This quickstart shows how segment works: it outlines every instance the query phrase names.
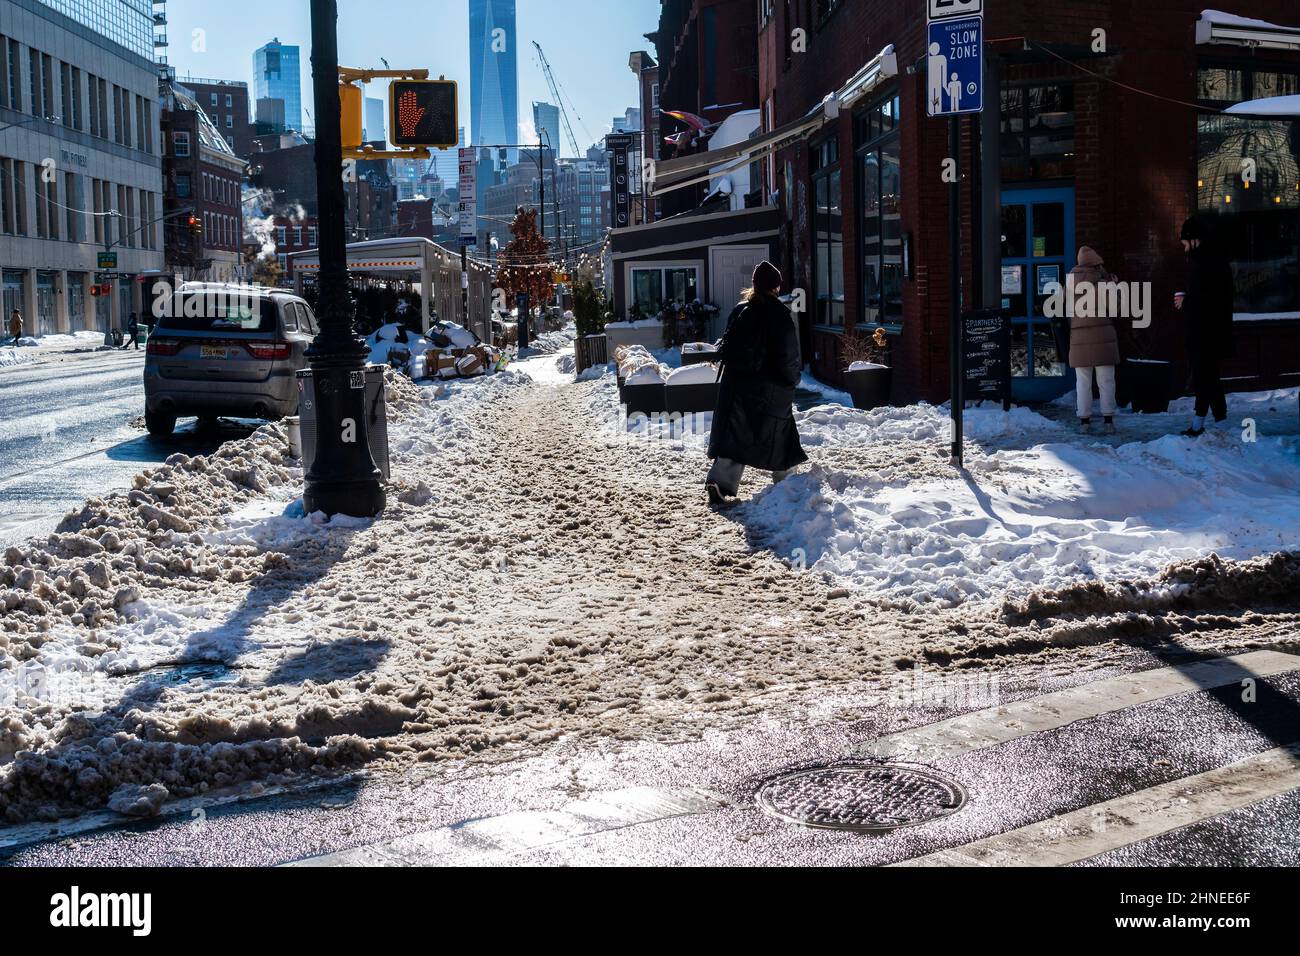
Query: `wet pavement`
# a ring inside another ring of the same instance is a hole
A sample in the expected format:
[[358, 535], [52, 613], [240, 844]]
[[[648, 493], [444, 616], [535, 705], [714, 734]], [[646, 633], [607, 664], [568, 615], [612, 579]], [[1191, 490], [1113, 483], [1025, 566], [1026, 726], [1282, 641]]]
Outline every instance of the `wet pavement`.
[[[925, 864], [986, 862], [1097, 865], [1298, 865], [1300, 856], [1300, 657], [1264, 651], [1230, 659], [1204, 658], [1171, 647], [1127, 652], [1102, 670], [1041, 682], [1031, 664], [1003, 672], [993, 705], [975, 708], [883, 706], [874, 692], [809, 699], [803, 715], [760, 719], [741, 732], [706, 732], [701, 740], [673, 745], [607, 742], [598, 747], [561, 741], [542, 755], [485, 765], [461, 762], [331, 781], [294, 793], [178, 803], [160, 820], [132, 824], [105, 814], [51, 832], [49, 824], [0, 831], [0, 860], [10, 865], [541, 864], [889, 865], [921, 858]], [[813, 829], [779, 819], [760, 810], [754, 797], [763, 783], [784, 771], [830, 763], [870, 763], [903, 758], [961, 783], [970, 799], [951, 817], [877, 834]]]
[[178, 450], [191, 454], [208, 454], [225, 441], [247, 434], [249, 429], [232, 421], [205, 432], [196, 431], [192, 422], [182, 425], [170, 440], [152, 439], [144, 429], [143, 350], [121, 351], [65, 351], [42, 356], [40, 361], [0, 370], [0, 548], [51, 531], [66, 512], [81, 506], [85, 499], [128, 487], [131, 478], [149, 464], [159, 463]]

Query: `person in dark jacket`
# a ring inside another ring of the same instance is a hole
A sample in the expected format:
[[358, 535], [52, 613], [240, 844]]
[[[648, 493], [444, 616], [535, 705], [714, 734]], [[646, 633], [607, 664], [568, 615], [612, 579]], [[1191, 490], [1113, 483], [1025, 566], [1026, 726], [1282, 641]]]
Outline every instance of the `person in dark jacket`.
[[778, 298], [782, 277], [777, 268], [765, 260], [754, 269], [753, 284], [732, 313], [719, 349], [722, 366], [721, 381], [707, 453], [714, 461], [705, 483], [710, 502], [716, 505], [736, 495], [746, 466], [773, 472], [773, 481], [780, 481], [792, 469], [808, 459], [800, 444], [792, 409], [795, 388], [801, 377], [801, 360], [796, 326], [788, 309]]
[[124, 350], [129, 348], [134, 344], [135, 350], [139, 350], [139, 324], [137, 314], [133, 311], [129, 313], [126, 329], [129, 339], [120, 347]]
[[1234, 354], [1233, 327], [1234, 279], [1229, 261], [1209, 235], [1203, 222], [1194, 217], [1185, 222], [1181, 231], [1182, 244], [1189, 263], [1189, 276], [1186, 291], [1175, 296], [1175, 306], [1184, 317], [1196, 405], [1192, 427], [1182, 433], [1188, 437], [1198, 437], [1204, 433], [1207, 414], [1212, 412], [1217, 423], [1227, 419], [1226, 397], [1221, 378], [1220, 361]]

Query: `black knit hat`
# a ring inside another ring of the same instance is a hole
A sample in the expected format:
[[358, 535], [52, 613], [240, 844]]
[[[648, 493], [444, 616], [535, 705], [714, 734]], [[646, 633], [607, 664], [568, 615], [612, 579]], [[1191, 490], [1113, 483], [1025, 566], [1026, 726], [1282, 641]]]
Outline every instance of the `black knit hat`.
[[1183, 225], [1181, 231], [1181, 240], [1205, 240], [1207, 237], [1207, 232], [1204, 224], [1198, 217], [1191, 217], [1186, 220]]
[[781, 272], [771, 263], [765, 260], [757, 265], [753, 271], [752, 284], [754, 289], [761, 292], [779, 291], [782, 281]]

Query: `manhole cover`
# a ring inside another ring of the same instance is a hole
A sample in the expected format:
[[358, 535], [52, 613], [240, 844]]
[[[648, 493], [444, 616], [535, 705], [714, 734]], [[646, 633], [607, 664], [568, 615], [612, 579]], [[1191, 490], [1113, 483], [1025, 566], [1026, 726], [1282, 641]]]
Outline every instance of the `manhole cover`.
[[881, 831], [920, 824], [956, 813], [968, 798], [962, 786], [929, 770], [897, 764], [843, 765], [797, 771], [768, 781], [758, 791], [757, 802], [767, 812], [787, 821], [810, 827], [859, 831]]

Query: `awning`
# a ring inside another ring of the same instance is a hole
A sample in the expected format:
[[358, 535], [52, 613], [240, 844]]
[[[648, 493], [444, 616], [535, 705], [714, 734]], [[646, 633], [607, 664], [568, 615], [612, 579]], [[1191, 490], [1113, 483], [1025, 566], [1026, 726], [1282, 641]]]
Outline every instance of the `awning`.
[[1204, 10], [1195, 25], [1195, 37], [1197, 45], [1216, 44], [1227, 44], [1258, 48], [1300, 50], [1300, 27], [1284, 26], [1257, 19], [1242, 17], [1216, 10]]
[[1283, 119], [1300, 119], [1300, 95], [1287, 95], [1246, 101], [1235, 104], [1225, 109], [1223, 113], [1251, 117]]
[[839, 90], [828, 95], [804, 117], [736, 144], [684, 157], [655, 163], [647, 195], [657, 196], [713, 179], [749, 165], [803, 137], [809, 132], [837, 119], [840, 110], [850, 108], [886, 80], [898, 74], [897, 60], [892, 43], [865, 65]]

